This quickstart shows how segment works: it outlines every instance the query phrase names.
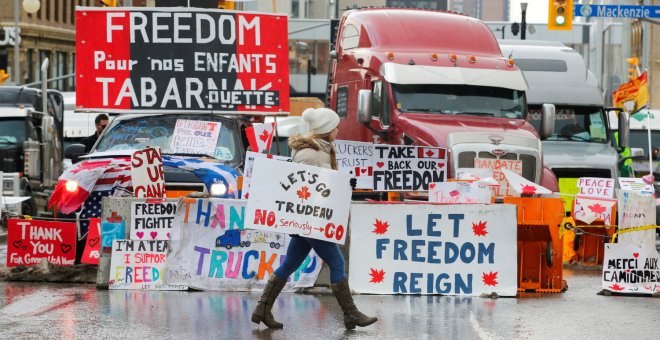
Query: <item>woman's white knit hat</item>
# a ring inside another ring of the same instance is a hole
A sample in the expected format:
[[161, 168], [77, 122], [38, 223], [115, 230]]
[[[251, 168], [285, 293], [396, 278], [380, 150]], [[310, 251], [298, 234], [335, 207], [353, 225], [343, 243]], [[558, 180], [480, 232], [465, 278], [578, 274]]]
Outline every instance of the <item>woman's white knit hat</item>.
[[340, 119], [336, 112], [330, 109], [326, 108], [307, 108], [302, 114], [304, 121], [308, 123], [310, 129], [313, 133], [318, 135], [325, 134], [329, 133], [337, 127], [340, 121]]

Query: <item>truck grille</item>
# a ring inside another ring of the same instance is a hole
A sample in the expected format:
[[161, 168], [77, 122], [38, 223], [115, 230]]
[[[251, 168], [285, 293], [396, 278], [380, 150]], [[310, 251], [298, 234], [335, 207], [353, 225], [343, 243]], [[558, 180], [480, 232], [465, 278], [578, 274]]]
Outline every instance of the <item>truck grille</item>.
[[611, 174], [610, 170], [606, 169], [592, 169], [566, 168], [552, 168], [553, 172], [557, 178], [577, 178], [584, 177], [607, 178], [611, 178]]
[[[478, 153], [478, 158], [493, 159], [520, 160], [522, 161], [522, 176], [526, 179], [535, 182], [536, 165], [537, 159], [532, 155], [524, 154], [508, 153], [498, 157], [488, 152], [482, 152], [484, 151]], [[474, 167], [474, 160], [477, 156], [477, 152], [469, 151], [459, 153], [458, 158], [458, 168], [470, 168]]]

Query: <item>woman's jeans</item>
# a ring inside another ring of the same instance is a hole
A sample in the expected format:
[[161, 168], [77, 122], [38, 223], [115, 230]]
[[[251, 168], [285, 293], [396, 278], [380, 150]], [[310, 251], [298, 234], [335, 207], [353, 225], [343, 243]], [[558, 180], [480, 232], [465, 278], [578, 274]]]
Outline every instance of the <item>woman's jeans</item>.
[[345, 279], [345, 270], [344, 259], [337, 244], [321, 240], [298, 236], [296, 237], [291, 237], [284, 262], [281, 265], [275, 272], [276, 276], [282, 279], [286, 279], [299, 268], [309, 253], [312, 248], [330, 268], [330, 280], [332, 285]]

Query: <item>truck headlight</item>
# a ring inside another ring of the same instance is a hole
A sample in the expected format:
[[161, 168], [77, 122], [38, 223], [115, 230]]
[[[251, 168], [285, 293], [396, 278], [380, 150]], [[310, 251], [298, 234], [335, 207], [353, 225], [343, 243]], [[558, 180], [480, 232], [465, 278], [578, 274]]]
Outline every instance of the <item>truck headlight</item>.
[[224, 196], [227, 192], [227, 187], [225, 184], [221, 183], [213, 183], [210, 188], [210, 192], [211, 196]]
[[74, 192], [78, 190], [78, 185], [77, 181], [73, 180], [70, 180], [65, 183], [65, 187], [68, 192]]

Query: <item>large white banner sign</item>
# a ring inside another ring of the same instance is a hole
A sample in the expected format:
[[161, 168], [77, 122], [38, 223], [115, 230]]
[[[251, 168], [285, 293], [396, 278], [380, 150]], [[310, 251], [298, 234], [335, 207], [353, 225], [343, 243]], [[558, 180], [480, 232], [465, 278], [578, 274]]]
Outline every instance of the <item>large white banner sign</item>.
[[292, 234], [343, 244], [346, 236], [349, 210], [351, 199], [350, 177], [346, 174], [324, 168], [295, 163], [283, 162], [265, 158], [257, 158], [254, 163], [245, 224], [248, 228]]
[[383, 294], [435, 294], [471, 296], [495, 292], [501, 296], [515, 296], [517, 292], [517, 239], [516, 206], [507, 204], [487, 205], [373, 204], [354, 203], [351, 208], [351, 230], [349, 280], [352, 289], [360, 293]]
[[[187, 285], [196, 289], [226, 291], [239, 290], [262, 289], [271, 275], [284, 260], [290, 237], [286, 234], [265, 231], [244, 229], [246, 200], [214, 199], [185, 199], [177, 211], [177, 215], [172, 232], [171, 249], [167, 259], [164, 277], [166, 282], [173, 284]], [[291, 277], [285, 289], [292, 289], [313, 286], [322, 266], [322, 260], [312, 251]]]

